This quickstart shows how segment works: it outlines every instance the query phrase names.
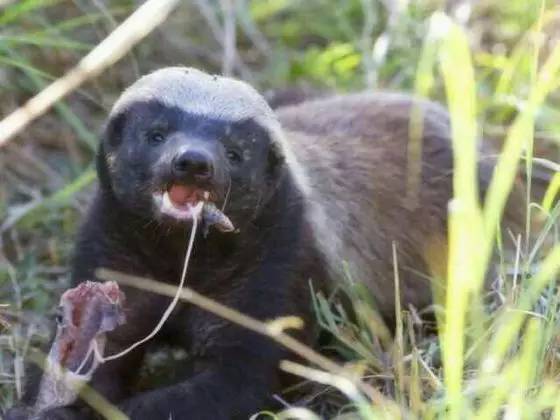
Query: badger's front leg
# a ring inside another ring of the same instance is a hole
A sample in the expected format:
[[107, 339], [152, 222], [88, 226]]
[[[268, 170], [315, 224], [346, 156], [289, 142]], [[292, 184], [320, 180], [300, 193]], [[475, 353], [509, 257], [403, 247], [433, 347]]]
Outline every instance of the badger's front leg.
[[[293, 357], [291, 353], [268, 337], [250, 331], [188, 303], [167, 325], [169, 335], [173, 336], [190, 349], [194, 373], [179, 383], [134, 396], [120, 405], [123, 411], [133, 419], [194, 419], [198, 420], [247, 419], [253, 414], [265, 408], [273, 392], [278, 392], [280, 385], [279, 361]], [[286, 264], [277, 252], [286, 257], [280, 245], [248, 276], [241, 278], [225, 279], [211, 288], [215, 291], [199, 290], [204, 294], [240, 312], [262, 321], [270, 320], [285, 316], [298, 316], [307, 322], [310, 314], [309, 294], [296, 292], [301, 289], [295, 284], [306, 280], [292, 264]], [[304, 336], [303, 331], [291, 330], [297, 337]], [[228, 292], [224, 295], [220, 289], [220, 285]]]
[[[191, 338], [194, 344], [194, 375], [177, 384], [135, 396], [121, 405], [121, 409], [132, 419], [194, 419], [199, 420], [246, 419], [263, 408], [271, 394], [279, 388], [278, 371], [279, 361], [289, 356], [288, 352], [269, 339], [233, 325], [200, 310], [196, 310], [197, 314], [192, 314], [190, 328], [194, 333]], [[256, 305], [265, 305], [266, 301], [262, 303]], [[267, 303], [274, 305], [273, 301]]]
[[239, 418], [247, 419], [252, 414], [263, 408], [263, 404], [272, 390], [276, 389], [276, 367], [281, 354], [269, 345], [256, 342], [261, 340], [253, 340], [250, 350], [244, 346], [219, 349], [221, 354], [199, 360], [202, 367], [197, 374], [185, 381], [174, 385], [138, 395], [122, 404], [121, 409], [132, 419], [182, 419], [213, 420]]

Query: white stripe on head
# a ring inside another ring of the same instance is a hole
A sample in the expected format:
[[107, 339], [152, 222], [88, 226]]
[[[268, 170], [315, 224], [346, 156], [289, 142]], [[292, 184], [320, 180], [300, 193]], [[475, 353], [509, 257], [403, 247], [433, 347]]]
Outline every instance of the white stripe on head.
[[246, 83], [233, 79], [208, 74], [194, 68], [178, 67], [168, 67], [153, 72], [139, 79], [124, 92], [114, 106], [113, 112], [117, 112], [133, 102], [156, 100], [170, 107], [176, 107], [194, 115], [202, 115], [221, 120], [234, 122], [252, 118], [257, 118], [265, 120], [276, 120], [275, 115], [264, 99], [256, 90]]

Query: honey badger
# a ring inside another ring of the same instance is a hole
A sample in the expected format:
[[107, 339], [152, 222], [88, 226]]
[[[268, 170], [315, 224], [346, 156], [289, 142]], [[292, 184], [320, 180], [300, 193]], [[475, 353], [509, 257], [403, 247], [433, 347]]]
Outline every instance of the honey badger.
[[[74, 284], [93, 278], [96, 268], [104, 267], [177, 285], [194, 214], [193, 208], [206, 199], [222, 209], [236, 228], [236, 232], [221, 232], [211, 227], [198, 233], [187, 281], [195, 290], [261, 320], [296, 314], [310, 322], [308, 280], [318, 284], [338, 282], [346, 265], [352, 278], [368, 286], [381, 314], [390, 319], [394, 309], [392, 242], [398, 247], [402, 302], [421, 308], [431, 303], [430, 275], [442, 274], [446, 264], [446, 206], [452, 194], [452, 157], [448, 116], [439, 105], [400, 94], [359, 93], [315, 100], [281, 108], [274, 112], [258, 92], [241, 81], [207, 74], [193, 68], [163, 68], [139, 79], [122, 94], [110, 113], [97, 157], [99, 187], [78, 237], [72, 273]], [[132, 391], [136, 374], [144, 356], [145, 346], [100, 367], [92, 379], [92, 386], [134, 419], [217, 419], [246, 418], [258, 411], [279, 383], [277, 362], [291, 355], [268, 340], [190, 305], [179, 306], [154, 341], [182, 346], [193, 356], [193, 372], [178, 383], [138, 394]], [[149, 334], [170, 300], [154, 294], [127, 289], [127, 325], [109, 334], [105, 352], [111, 355]], [[407, 179], [412, 109], [421, 110], [421, 162], [416, 190], [411, 193]], [[89, 415], [82, 406], [60, 408], [41, 414], [42, 418], [84, 419]], [[492, 168], [482, 162], [480, 179], [483, 191]], [[32, 391], [26, 401], [32, 403]]]

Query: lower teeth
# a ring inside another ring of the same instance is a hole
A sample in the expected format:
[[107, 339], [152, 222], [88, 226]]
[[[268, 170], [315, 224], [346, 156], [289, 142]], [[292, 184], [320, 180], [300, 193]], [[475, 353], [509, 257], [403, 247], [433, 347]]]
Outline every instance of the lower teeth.
[[209, 191], [204, 191], [202, 195], [203, 199], [192, 202], [188, 202], [182, 205], [172, 202], [167, 191], [163, 193], [162, 212], [180, 219], [188, 219], [201, 218], [207, 227], [211, 226], [222, 232], [233, 232], [235, 227], [229, 218], [222, 211], [217, 208], [215, 204], [209, 201], [210, 195]]

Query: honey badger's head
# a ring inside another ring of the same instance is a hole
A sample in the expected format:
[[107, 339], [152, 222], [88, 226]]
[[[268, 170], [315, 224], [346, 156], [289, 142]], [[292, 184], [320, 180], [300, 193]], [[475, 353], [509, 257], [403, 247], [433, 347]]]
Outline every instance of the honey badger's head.
[[224, 212], [238, 227], [254, 219], [273, 192], [279, 180], [284, 160], [278, 137], [280, 130], [275, 116], [265, 101], [253, 88], [240, 81], [209, 75], [195, 69], [174, 67], [159, 70], [140, 79], [124, 92], [111, 111], [98, 156], [98, 169], [101, 186], [115, 197], [121, 206], [136, 215], [171, 225], [191, 223], [194, 206], [204, 199], [214, 202], [218, 208], [225, 206]]

